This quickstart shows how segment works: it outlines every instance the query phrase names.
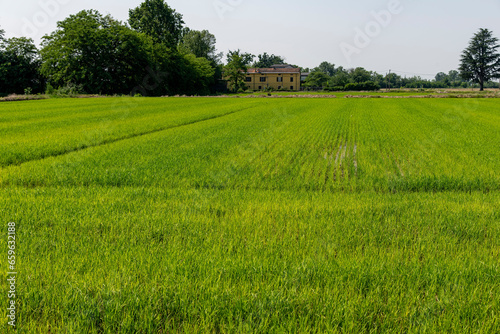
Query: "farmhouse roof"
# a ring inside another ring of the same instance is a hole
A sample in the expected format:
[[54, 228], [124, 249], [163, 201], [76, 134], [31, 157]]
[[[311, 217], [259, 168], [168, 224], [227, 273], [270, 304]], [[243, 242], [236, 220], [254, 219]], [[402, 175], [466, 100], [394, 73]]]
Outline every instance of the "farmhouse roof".
[[272, 68], [292, 68], [294, 67], [288, 64], [275, 64], [270, 66]]
[[300, 69], [298, 68], [286, 67], [288, 68], [254, 68], [248, 69], [247, 73], [300, 73]]

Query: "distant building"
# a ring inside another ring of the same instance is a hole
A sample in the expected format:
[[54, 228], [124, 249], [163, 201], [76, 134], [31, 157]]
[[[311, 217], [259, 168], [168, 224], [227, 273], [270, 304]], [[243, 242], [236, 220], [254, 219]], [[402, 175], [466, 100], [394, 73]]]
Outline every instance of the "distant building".
[[252, 68], [247, 71], [246, 74], [245, 82], [247, 89], [256, 91], [265, 89], [269, 87], [275, 90], [281, 90], [279, 89], [294, 91], [299, 91], [301, 86], [301, 76], [300, 69], [287, 64], [276, 64], [269, 68]]
[[310, 72], [302, 72], [301, 75], [301, 83], [304, 83], [309, 75], [310, 75]]

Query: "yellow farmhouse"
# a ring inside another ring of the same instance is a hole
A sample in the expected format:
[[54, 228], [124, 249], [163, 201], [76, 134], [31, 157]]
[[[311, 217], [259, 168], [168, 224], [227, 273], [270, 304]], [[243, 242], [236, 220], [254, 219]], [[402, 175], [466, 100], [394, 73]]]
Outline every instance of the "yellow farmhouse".
[[301, 76], [300, 69], [284, 64], [286, 65], [274, 65], [270, 68], [254, 68], [247, 70], [246, 75], [245, 82], [247, 89], [256, 91], [268, 88], [269, 87], [275, 90], [284, 89], [282, 90], [300, 91], [300, 82]]

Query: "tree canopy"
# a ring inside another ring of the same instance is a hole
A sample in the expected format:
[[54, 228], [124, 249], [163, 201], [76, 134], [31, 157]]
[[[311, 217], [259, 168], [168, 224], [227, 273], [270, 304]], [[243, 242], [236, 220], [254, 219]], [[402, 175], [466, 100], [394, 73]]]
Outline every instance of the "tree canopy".
[[[216, 53], [216, 37], [207, 30], [192, 30], [185, 26], [181, 16], [163, 0], [144, 0], [139, 6], [129, 11], [129, 25], [94, 10], [81, 11], [59, 22], [55, 31], [43, 37], [40, 51], [34, 44], [33, 40], [25, 38], [6, 38], [4, 30], [0, 29], [0, 95], [30, 93], [40, 93], [44, 91], [53, 92], [52, 86], [65, 95], [68, 91], [93, 94], [136, 94], [156, 96], [178, 94], [202, 95], [226, 90], [226, 84], [222, 79], [222, 71], [231, 91], [245, 89], [245, 73], [249, 66], [265, 68], [286, 62], [284, 57], [265, 52], [257, 56], [256, 62], [254, 55], [237, 50], [227, 53], [227, 66], [222, 65], [222, 53]], [[439, 72], [433, 80], [423, 79], [419, 76], [405, 77], [393, 72], [381, 74], [360, 68], [345, 69], [327, 61], [321, 63], [311, 71], [303, 86], [308, 89], [343, 90], [347, 89], [362, 90], [385, 88], [431, 88], [466, 87], [492, 88], [500, 86], [491, 79], [500, 78], [500, 60], [498, 39], [488, 29], [480, 29], [471, 40], [468, 48], [463, 51], [459, 71]], [[301, 72], [309, 72], [308, 68]]]
[[372, 77], [373, 73], [369, 71], [368, 71], [361, 67], [357, 67], [357, 68], [350, 70], [350, 76], [352, 79], [353, 83], [361, 83], [365, 82], [372, 81]]
[[245, 73], [248, 69], [248, 65], [253, 61], [254, 55], [247, 53], [243, 53], [239, 50], [234, 51], [230, 51], [227, 55], [227, 64], [224, 69], [226, 78], [227, 78], [228, 82], [229, 89], [235, 92], [245, 89], [245, 85], [244, 81], [245, 77]]
[[153, 38], [154, 42], [158, 43], [162, 43], [171, 48], [175, 48], [181, 39], [183, 26], [184, 22], [180, 13], [178, 13], [173, 9], [163, 0], [145, 0], [140, 6], [129, 10], [129, 18], [128, 22], [133, 29], [137, 31], [145, 34]]
[[468, 47], [464, 50], [461, 57], [460, 72], [461, 75], [464, 79], [479, 83], [481, 92], [484, 88], [484, 84], [488, 81], [495, 78], [500, 78], [500, 54], [496, 51], [500, 46], [498, 43], [498, 38], [494, 37], [493, 36], [492, 32], [487, 29], [480, 29], [473, 37], [470, 42]]
[[40, 59], [38, 55], [38, 51], [32, 39], [25, 38], [25, 37], [5, 39], [0, 31], [0, 95], [13, 93], [20, 94], [27, 92], [39, 93], [44, 89], [44, 81], [39, 72], [40, 63]]
[[102, 16], [99, 12], [92, 10], [79, 12], [58, 23], [58, 29], [50, 35], [44, 36], [41, 53], [43, 63], [40, 71], [56, 86], [62, 86], [72, 84], [80, 86], [83, 91], [89, 93], [112, 94], [116, 93], [129, 94], [134, 87], [141, 84], [153, 62], [152, 56], [154, 47], [152, 39], [145, 35], [132, 30], [110, 16]]

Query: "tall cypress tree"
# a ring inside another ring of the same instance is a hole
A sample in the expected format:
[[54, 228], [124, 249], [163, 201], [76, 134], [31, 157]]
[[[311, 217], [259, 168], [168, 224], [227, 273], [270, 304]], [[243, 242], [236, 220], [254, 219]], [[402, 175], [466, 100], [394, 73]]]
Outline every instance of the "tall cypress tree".
[[461, 58], [461, 64], [459, 68], [461, 75], [463, 79], [479, 83], [481, 92], [484, 90], [484, 84], [490, 80], [496, 78], [500, 78], [500, 54], [496, 51], [500, 46], [498, 43], [499, 39], [493, 36], [492, 32], [487, 29], [480, 29], [471, 40], [468, 48], [463, 51]]

